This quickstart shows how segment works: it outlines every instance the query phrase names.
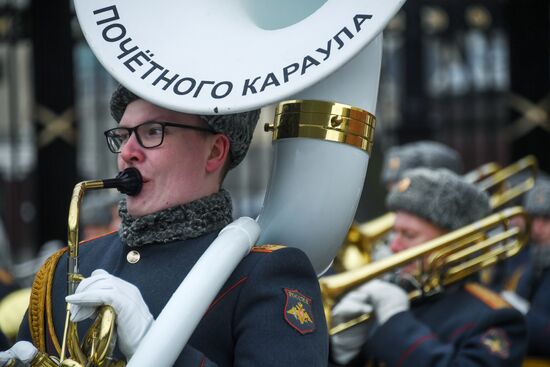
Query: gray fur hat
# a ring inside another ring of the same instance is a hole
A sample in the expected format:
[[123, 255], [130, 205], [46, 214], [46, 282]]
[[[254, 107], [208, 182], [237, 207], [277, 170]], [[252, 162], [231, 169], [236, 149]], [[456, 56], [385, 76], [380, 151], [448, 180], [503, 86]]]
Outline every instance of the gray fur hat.
[[524, 207], [527, 213], [533, 216], [538, 216], [543, 217], [550, 218], [550, 179], [544, 178], [538, 178], [534, 187], [528, 192], [526, 194], [524, 198]]
[[[227, 136], [230, 142], [231, 161], [229, 168], [231, 169], [237, 166], [244, 158], [249, 148], [253, 133], [259, 118], [260, 109], [250, 111], [232, 114], [218, 115], [197, 115], [203, 120], [216, 132], [221, 133]], [[128, 104], [140, 98], [120, 84], [111, 97], [110, 106], [112, 117], [119, 123], [123, 115]]]
[[488, 195], [456, 174], [446, 169], [431, 170], [426, 168], [418, 168], [404, 172], [403, 178], [393, 187], [386, 200], [386, 204], [389, 210], [402, 210], [424, 219], [441, 228], [448, 230], [454, 230], [476, 221], [488, 215], [491, 211]]
[[404, 172], [409, 169], [422, 167], [434, 169], [439, 168], [446, 168], [458, 174], [462, 174], [463, 168], [462, 160], [458, 152], [451, 148], [443, 144], [432, 141], [420, 141], [390, 148], [387, 153], [383, 164], [381, 176], [382, 181], [385, 185], [400, 180]]

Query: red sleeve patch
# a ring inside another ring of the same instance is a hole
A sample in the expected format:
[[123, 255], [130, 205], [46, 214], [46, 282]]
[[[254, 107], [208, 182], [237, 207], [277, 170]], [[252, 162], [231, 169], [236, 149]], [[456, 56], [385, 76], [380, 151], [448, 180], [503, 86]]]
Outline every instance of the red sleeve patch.
[[288, 324], [302, 335], [313, 332], [315, 330], [315, 326], [312, 309], [312, 299], [302, 294], [299, 290], [284, 288], [285, 297], [284, 318]]

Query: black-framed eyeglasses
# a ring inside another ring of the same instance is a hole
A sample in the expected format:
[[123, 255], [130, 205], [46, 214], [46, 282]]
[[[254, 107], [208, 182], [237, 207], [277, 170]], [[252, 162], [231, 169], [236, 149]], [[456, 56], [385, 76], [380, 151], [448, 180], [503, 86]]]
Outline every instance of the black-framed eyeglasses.
[[125, 127], [117, 127], [104, 132], [109, 150], [114, 153], [120, 153], [123, 147], [133, 133], [135, 132], [138, 143], [144, 148], [154, 148], [160, 146], [163, 142], [165, 134], [165, 128], [168, 127], [184, 128], [211, 133], [216, 133], [212, 129], [188, 125], [168, 122], [148, 121], [131, 128]]

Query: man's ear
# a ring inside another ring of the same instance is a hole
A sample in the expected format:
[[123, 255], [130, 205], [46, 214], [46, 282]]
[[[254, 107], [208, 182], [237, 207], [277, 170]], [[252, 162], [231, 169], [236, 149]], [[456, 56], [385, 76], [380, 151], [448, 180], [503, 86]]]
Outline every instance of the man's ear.
[[228, 158], [230, 146], [229, 140], [227, 136], [223, 134], [217, 134], [212, 137], [210, 153], [206, 165], [206, 170], [209, 174], [215, 172], [224, 166], [224, 164]]

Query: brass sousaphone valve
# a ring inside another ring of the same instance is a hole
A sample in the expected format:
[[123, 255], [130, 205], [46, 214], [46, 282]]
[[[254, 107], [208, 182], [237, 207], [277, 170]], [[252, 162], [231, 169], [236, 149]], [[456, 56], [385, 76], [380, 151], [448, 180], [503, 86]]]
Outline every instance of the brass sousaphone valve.
[[[80, 344], [76, 324], [70, 321], [70, 305], [67, 304], [65, 324], [61, 352], [59, 358], [49, 356], [42, 352], [38, 352], [30, 366], [52, 367], [57, 366], [69, 366], [73, 367], [90, 366], [118, 367], [126, 365], [124, 361], [114, 361], [110, 359], [115, 343], [115, 322], [116, 316], [111, 306], [101, 306], [97, 312], [97, 317]], [[113, 179], [83, 181], [75, 185], [70, 202], [68, 224], [68, 257], [67, 280], [67, 295], [74, 294], [79, 283], [84, 278], [79, 272], [78, 245], [79, 215], [81, 202], [85, 192], [89, 190], [117, 188], [121, 193], [131, 196], [137, 195], [142, 190], [142, 178], [138, 169], [131, 167], [121, 172]], [[65, 358], [68, 350], [71, 358]]]

